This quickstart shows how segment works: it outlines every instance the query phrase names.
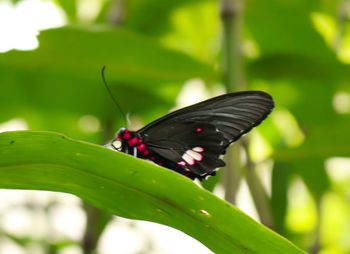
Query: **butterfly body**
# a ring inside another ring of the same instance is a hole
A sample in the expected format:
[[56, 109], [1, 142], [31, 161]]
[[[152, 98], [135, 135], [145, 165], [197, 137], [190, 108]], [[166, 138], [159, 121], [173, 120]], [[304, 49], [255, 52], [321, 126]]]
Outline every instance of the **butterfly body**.
[[225, 165], [220, 156], [225, 153], [227, 147], [265, 119], [274, 106], [271, 96], [263, 92], [257, 91], [248, 91], [222, 95], [173, 112], [149, 124], [143, 128], [137, 131], [132, 131], [122, 128], [118, 133], [116, 137], [111, 144], [114, 149], [142, 159], [146, 159], [166, 168], [173, 170], [192, 179], [197, 178], [201, 180], [210, 175], [215, 175], [215, 169]]
[[[190, 171], [185, 169], [184, 166], [187, 164], [180, 162], [176, 163], [163, 157], [150, 149], [142, 138], [137, 135], [137, 132], [130, 131], [124, 128], [122, 128], [118, 133], [116, 138], [111, 144], [113, 148], [121, 152], [143, 159], [149, 160], [163, 167], [168, 168], [188, 177], [192, 179], [198, 178], [200, 179], [205, 178], [197, 176]], [[201, 148], [197, 148], [197, 150], [201, 151]], [[190, 158], [186, 157], [188, 160], [192, 160]], [[214, 173], [210, 175], [215, 175], [215, 171]]]

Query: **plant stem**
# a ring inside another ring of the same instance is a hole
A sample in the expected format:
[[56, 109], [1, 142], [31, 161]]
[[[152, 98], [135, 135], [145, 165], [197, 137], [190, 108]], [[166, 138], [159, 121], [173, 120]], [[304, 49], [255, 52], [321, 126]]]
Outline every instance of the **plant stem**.
[[125, 0], [113, 0], [111, 3], [111, 7], [110, 7], [107, 19], [108, 19], [108, 23], [114, 26], [121, 26], [124, 22], [126, 17], [125, 8]]
[[[86, 226], [84, 234], [82, 241], [82, 248], [84, 254], [90, 254], [97, 253], [96, 249], [99, 240], [105, 228], [113, 217], [110, 213], [108, 213], [85, 202], [84, 201], [83, 206], [86, 216]], [[125, 16], [125, 4], [124, 0], [114, 0], [111, 4], [108, 15], [108, 21], [110, 25], [116, 26], [120, 26], [124, 22]], [[105, 144], [109, 141], [112, 135], [115, 130], [112, 118], [107, 118], [104, 122], [103, 130], [101, 138], [102, 143]]]
[[333, 47], [336, 52], [340, 49], [343, 37], [344, 37], [346, 23], [348, 22], [348, 13], [350, 8], [350, 4], [349, 0], [341, 0], [339, 3], [337, 19], [337, 29], [335, 37], [333, 41]]
[[[221, 17], [223, 25], [223, 67], [224, 83], [228, 92], [230, 92], [243, 89], [245, 85], [243, 67], [243, 60], [241, 52], [241, 30], [243, 21], [242, 14], [243, 0], [221, 0]], [[236, 142], [234, 146], [229, 150], [226, 157], [227, 168], [223, 171], [223, 182], [225, 190], [225, 199], [234, 204], [236, 200], [236, 196], [241, 178], [240, 170], [241, 166], [240, 151], [240, 142]]]
[[84, 202], [83, 205], [86, 215], [86, 226], [83, 239], [82, 240], [82, 248], [84, 254], [90, 254], [97, 253], [96, 249], [99, 239], [108, 223], [112, 219], [112, 215], [87, 203]]
[[316, 208], [318, 216], [319, 219], [318, 219], [316, 227], [314, 232], [315, 238], [313, 245], [312, 245], [310, 250], [310, 254], [315, 254], [319, 253], [322, 246], [321, 245], [321, 226], [323, 214], [322, 211], [322, 197], [317, 197], [315, 198], [316, 202]]
[[221, 0], [221, 17], [223, 24], [223, 55], [224, 61], [223, 65], [224, 77], [224, 82], [227, 89], [230, 92], [237, 90], [242, 90], [246, 87], [245, 83], [244, 72], [244, 68], [242, 50], [242, 42], [243, 12], [243, 0]]
[[[275, 225], [272, 213], [270, 204], [270, 200], [267, 193], [264, 188], [261, 181], [256, 172], [255, 163], [251, 160], [249, 156], [247, 156], [246, 175], [245, 175], [248, 187], [250, 191], [254, 204], [259, 215], [260, 221], [266, 226], [272, 229], [275, 229]], [[245, 141], [244, 146], [248, 154], [247, 144]]]
[[[95, 207], [83, 201], [83, 208], [85, 212], [86, 216], [86, 225], [83, 237], [81, 243], [82, 249], [84, 254], [90, 254], [97, 253], [96, 249], [99, 240], [104, 230], [108, 223], [112, 218], [111, 214], [105, 211]], [[114, 130], [113, 121], [111, 120], [106, 120], [103, 127], [102, 138], [102, 143], [104, 144], [111, 138], [111, 134]]]
[[[86, 226], [84, 234], [82, 241], [82, 248], [84, 254], [89, 254], [96, 253], [96, 248], [101, 235], [108, 223], [112, 218], [111, 214], [104, 211], [89, 204], [84, 202], [83, 206], [87, 217], [86, 222]], [[124, 22], [125, 16], [125, 4], [124, 0], [114, 0], [111, 4], [108, 15], [108, 20], [109, 24], [116, 26], [120, 26]], [[103, 130], [101, 140], [104, 145], [112, 137], [112, 133], [115, 131], [114, 128], [113, 120], [110, 118], [104, 121]]]
[[[242, 47], [243, 10], [244, 4], [244, 0], [221, 0], [221, 17], [223, 24], [223, 60], [224, 81], [227, 91], [230, 92], [238, 90], [245, 90], [246, 88]], [[260, 180], [255, 171], [255, 167], [247, 152], [247, 164], [246, 180], [252, 196], [256, 208], [262, 223], [270, 227], [274, 225], [269, 203], [269, 198]], [[231, 203], [235, 203], [238, 188], [242, 175], [241, 157], [242, 143], [244, 143], [246, 148], [248, 140], [243, 138], [241, 142], [236, 142], [226, 157], [227, 164], [227, 168], [224, 172], [225, 199]]]

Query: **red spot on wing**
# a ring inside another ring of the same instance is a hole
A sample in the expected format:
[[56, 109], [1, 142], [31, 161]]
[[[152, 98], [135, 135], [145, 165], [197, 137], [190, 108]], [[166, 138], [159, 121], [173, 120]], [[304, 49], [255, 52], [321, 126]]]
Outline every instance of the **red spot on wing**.
[[197, 133], [201, 133], [203, 130], [201, 127], [197, 127], [196, 130]]
[[149, 155], [150, 151], [148, 150], [143, 150], [142, 154], [145, 156]]

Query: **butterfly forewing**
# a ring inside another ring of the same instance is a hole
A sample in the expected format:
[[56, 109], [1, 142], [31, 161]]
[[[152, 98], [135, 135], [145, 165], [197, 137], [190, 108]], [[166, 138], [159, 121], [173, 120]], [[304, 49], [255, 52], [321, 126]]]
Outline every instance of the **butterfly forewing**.
[[176, 167], [180, 167], [191, 172], [200, 177], [211, 174], [216, 168], [224, 165], [223, 161], [219, 159], [219, 156], [224, 153], [228, 145], [238, 139], [267, 117], [274, 106], [271, 96], [263, 92], [257, 91], [248, 91], [222, 95], [176, 111], [169, 114], [153, 122], [136, 132], [153, 153], [159, 154], [163, 158], [172, 162]]

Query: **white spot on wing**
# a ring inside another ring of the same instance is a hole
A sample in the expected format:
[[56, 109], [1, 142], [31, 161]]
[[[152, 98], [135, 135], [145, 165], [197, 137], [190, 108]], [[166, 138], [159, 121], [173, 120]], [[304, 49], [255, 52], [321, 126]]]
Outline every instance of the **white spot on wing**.
[[192, 150], [187, 150], [186, 153], [187, 154], [191, 156], [191, 157], [197, 161], [201, 161], [203, 159], [202, 155]]
[[193, 151], [198, 152], [203, 152], [204, 150], [204, 148], [202, 147], [196, 147], [192, 148]]
[[195, 162], [193, 158], [189, 155], [186, 153], [181, 157], [185, 160], [183, 161], [187, 162], [189, 165], [193, 165]]

